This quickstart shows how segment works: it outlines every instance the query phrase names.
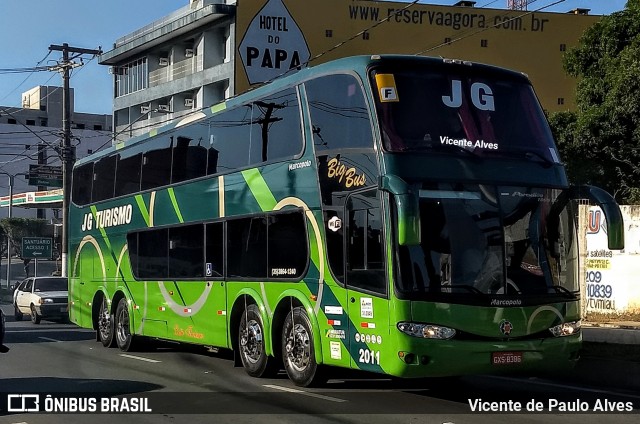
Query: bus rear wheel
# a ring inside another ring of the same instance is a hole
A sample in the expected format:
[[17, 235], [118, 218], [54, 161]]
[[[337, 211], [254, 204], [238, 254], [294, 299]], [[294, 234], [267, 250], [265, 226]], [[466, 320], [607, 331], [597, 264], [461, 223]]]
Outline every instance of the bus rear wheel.
[[315, 358], [313, 335], [310, 321], [308, 316], [302, 307], [296, 307], [288, 315], [284, 323], [282, 333], [282, 349], [285, 369], [287, 374], [291, 381], [298, 386], [307, 387], [318, 385], [326, 382], [327, 378], [318, 364]]
[[106, 297], [103, 297], [98, 315], [97, 330], [99, 339], [104, 347], [111, 347], [115, 346], [114, 327], [114, 317], [109, 308]]
[[257, 306], [251, 303], [246, 309], [242, 315], [239, 326], [238, 337], [238, 345], [240, 357], [244, 368], [248, 375], [255, 377], [269, 377], [274, 375], [278, 370], [275, 365], [275, 358], [267, 356], [265, 348], [265, 341], [266, 335], [262, 319]]
[[134, 349], [134, 340], [135, 336], [131, 333], [130, 324], [130, 318], [127, 299], [122, 297], [119, 302], [116, 310], [114, 326], [114, 333], [117, 345], [119, 349], [126, 352]]

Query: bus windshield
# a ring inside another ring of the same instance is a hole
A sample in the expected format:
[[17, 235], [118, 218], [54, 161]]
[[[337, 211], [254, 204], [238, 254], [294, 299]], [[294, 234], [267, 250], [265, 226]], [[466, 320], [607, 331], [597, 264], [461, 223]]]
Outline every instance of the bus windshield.
[[416, 246], [399, 246], [400, 274], [399, 291], [411, 294], [440, 294], [455, 293], [522, 296], [572, 295], [579, 290], [575, 270], [577, 251], [573, 216], [562, 190], [541, 188], [503, 187], [473, 184], [434, 183], [424, 185], [420, 190], [421, 245]]
[[525, 154], [547, 163], [559, 163], [552, 136], [532, 87], [525, 80], [508, 75], [474, 73], [474, 68], [470, 66], [451, 72], [438, 72], [425, 68], [415, 67], [399, 70], [375, 69], [372, 73], [372, 82], [377, 89], [376, 101], [384, 147], [388, 152], [423, 151], [433, 151], [459, 155], [471, 153], [479, 156], [512, 157]]

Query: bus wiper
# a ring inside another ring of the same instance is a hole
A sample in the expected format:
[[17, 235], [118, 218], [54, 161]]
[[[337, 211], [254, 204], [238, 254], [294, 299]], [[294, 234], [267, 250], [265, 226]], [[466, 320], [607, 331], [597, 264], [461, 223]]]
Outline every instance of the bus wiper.
[[558, 293], [566, 296], [567, 297], [574, 298], [576, 297], [576, 293], [571, 291], [566, 288], [562, 286], [556, 285], [554, 285], [550, 287]]
[[434, 148], [434, 150], [447, 151], [459, 152], [463, 153], [468, 156], [481, 161], [482, 158], [472, 150], [464, 147], [452, 144], [432, 144], [432, 148]]
[[549, 159], [540, 153], [535, 151], [525, 151], [520, 153], [527, 159], [533, 161], [541, 162], [545, 168], [549, 168], [557, 163]]
[[454, 290], [460, 288], [460, 289], [464, 289], [472, 293], [476, 294], [485, 295], [485, 293], [484, 293], [475, 287], [470, 285], [459, 285], [455, 284], [457, 285], [451, 285], [451, 290]]

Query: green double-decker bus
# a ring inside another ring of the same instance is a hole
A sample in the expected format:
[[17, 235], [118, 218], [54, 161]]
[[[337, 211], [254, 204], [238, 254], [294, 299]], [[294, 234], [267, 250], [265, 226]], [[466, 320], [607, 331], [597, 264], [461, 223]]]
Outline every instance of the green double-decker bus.
[[564, 369], [576, 361], [581, 340], [579, 274], [575, 198], [590, 198], [605, 210], [610, 249], [623, 248], [622, 217], [613, 197], [594, 187], [570, 187], [547, 123], [528, 79], [523, 74], [481, 64], [437, 58], [390, 56], [353, 56], [302, 70], [80, 161], [73, 169], [68, 268], [71, 321], [95, 331], [101, 344], [131, 351], [144, 339], [155, 338], [229, 349], [252, 377], [269, 376], [283, 367], [294, 384], [308, 386], [328, 378], [324, 367], [334, 366], [414, 378]]

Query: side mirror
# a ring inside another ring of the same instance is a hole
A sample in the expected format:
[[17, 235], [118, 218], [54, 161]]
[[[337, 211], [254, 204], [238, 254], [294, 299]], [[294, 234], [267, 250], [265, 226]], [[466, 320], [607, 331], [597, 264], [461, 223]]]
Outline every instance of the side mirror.
[[608, 248], [611, 250], [620, 250], [624, 249], [624, 224], [622, 215], [619, 206], [613, 197], [609, 193], [602, 189], [594, 186], [585, 185], [581, 186], [575, 186], [571, 187], [571, 197], [574, 199], [588, 199], [593, 202], [602, 209], [607, 223]]
[[397, 212], [397, 225], [398, 241], [400, 245], [418, 245], [421, 241], [421, 235], [419, 201], [417, 193], [412, 193], [408, 184], [399, 177], [391, 175], [385, 175], [380, 178], [379, 185], [379, 189], [391, 193], [395, 201]]

